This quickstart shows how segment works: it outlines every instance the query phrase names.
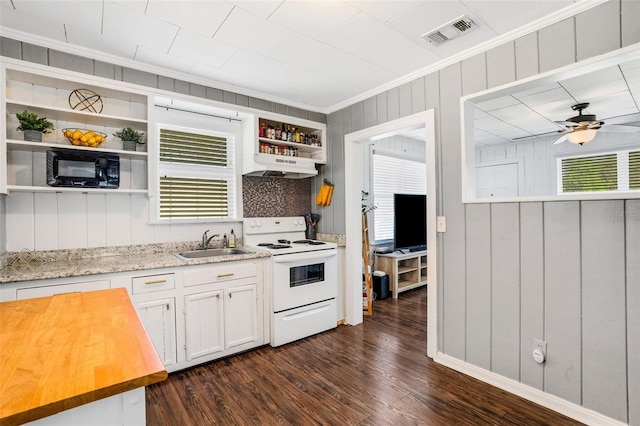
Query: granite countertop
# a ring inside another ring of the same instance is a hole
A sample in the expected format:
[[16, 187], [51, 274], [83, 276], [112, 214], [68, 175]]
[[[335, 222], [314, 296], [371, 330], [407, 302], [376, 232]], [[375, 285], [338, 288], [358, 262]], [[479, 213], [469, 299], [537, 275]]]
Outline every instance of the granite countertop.
[[83, 276], [141, 270], [177, 267], [192, 265], [209, 264], [232, 261], [256, 259], [271, 256], [266, 252], [257, 252], [184, 260], [177, 257], [174, 253], [193, 249], [193, 243], [186, 244], [158, 244], [87, 249], [63, 250], [11, 253], [7, 255], [11, 258], [25, 254], [23, 257], [31, 257], [36, 258], [28, 263], [17, 262], [14, 266], [6, 266], [0, 270], [0, 284], [25, 281]]

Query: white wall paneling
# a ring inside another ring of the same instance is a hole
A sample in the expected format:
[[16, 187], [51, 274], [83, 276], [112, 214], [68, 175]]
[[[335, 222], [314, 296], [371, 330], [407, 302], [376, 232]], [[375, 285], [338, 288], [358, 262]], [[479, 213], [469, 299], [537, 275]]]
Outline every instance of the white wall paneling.
[[626, 369], [627, 368], [625, 310], [620, 308], [625, 305], [625, 259], [624, 200], [610, 201], [588, 201], [581, 203], [582, 301], [582, 338], [583, 402], [584, 406], [613, 418], [624, 419], [627, 413], [627, 384]]
[[532, 357], [533, 343], [535, 339], [544, 341], [544, 249], [543, 226], [543, 204], [539, 202], [520, 203], [520, 331], [520, 379], [523, 384], [542, 390], [544, 366], [536, 363]]
[[466, 314], [466, 337], [465, 341], [466, 349], [466, 361], [491, 371], [491, 345], [486, 343], [492, 341], [492, 314], [491, 310], [492, 304], [491, 247], [491, 206], [487, 204], [467, 205], [465, 219], [466, 239], [465, 243], [466, 249], [465, 255], [466, 259], [466, 300], [470, 302]]
[[491, 204], [491, 221], [490, 225], [491, 235], [491, 259], [490, 263], [491, 271], [491, 351], [492, 371], [509, 378], [518, 380], [520, 375], [520, 362], [519, 358], [520, 348], [519, 336], [520, 332], [520, 260], [519, 252], [520, 244], [520, 227], [519, 206], [515, 204]]
[[467, 300], [465, 296], [466, 290], [466, 273], [465, 262], [462, 256], [465, 252], [465, 212], [460, 206], [461, 171], [460, 118], [459, 99], [461, 95], [461, 72], [459, 63], [440, 70], [440, 142], [439, 146], [443, 176], [439, 184], [442, 189], [442, 202], [441, 213], [447, 216], [447, 232], [442, 236], [445, 255], [443, 261], [443, 281], [447, 283], [443, 290], [443, 306], [439, 320], [443, 322], [443, 352], [460, 359], [464, 359], [466, 350], [466, 322]]
[[547, 360], [545, 364], [545, 391], [577, 404], [581, 404], [581, 383], [582, 379], [581, 356], [582, 332], [581, 319], [582, 315], [581, 304], [580, 214], [580, 202], [550, 202], [544, 205], [544, 255], [545, 275], [544, 279], [545, 299], [545, 338], [548, 345]]
[[[640, 204], [640, 200], [625, 200], [625, 226], [626, 234], [625, 238], [626, 244], [625, 248], [626, 254], [626, 315], [627, 365], [628, 401], [640, 401], [640, 332], [640, 285], [640, 240]], [[640, 404], [629, 404], [629, 424], [640, 424]]]

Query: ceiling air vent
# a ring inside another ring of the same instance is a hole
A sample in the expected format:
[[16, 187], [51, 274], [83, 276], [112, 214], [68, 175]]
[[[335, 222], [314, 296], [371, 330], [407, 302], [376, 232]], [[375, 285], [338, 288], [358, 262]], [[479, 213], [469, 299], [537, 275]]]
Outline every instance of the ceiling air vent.
[[422, 38], [436, 45], [440, 45], [446, 41], [453, 39], [478, 27], [471, 19], [465, 16], [461, 17], [456, 19], [431, 32], [422, 35]]

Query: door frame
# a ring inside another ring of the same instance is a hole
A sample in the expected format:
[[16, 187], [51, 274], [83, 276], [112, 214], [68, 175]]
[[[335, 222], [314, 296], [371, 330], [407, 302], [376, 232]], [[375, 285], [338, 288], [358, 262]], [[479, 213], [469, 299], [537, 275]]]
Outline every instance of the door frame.
[[362, 299], [362, 253], [361, 236], [362, 232], [361, 209], [361, 192], [364, 187], [364, 162], [368, 153], [367, 145], [371, 141], [390, 136], [408, 128], [425, 127], [427, 182], [427, 245], [428, 249], [427, 264], [427, 356], [433, 358], [437, 353], [438, 332], [437, 319], [437, 292], [438, 286], [437, 261], [438, 260], [436, 226], [437, 186], [435, 135], [435, 111], [432, 109], [411, 115], [345, 135], [345, 209], [346, 243], [345, 295], [346, 307], [345, 324], [356, 325], [363, 322]]

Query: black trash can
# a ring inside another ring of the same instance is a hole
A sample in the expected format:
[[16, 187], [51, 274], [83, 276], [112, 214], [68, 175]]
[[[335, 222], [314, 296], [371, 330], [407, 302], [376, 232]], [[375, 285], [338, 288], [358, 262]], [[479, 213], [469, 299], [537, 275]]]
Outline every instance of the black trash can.
[[375, 300], [381, 300], [386, 299], [389, 295], [389, 276], [383, 271], [374, 271], [373, 276], [373, 291], [375, 295]]

